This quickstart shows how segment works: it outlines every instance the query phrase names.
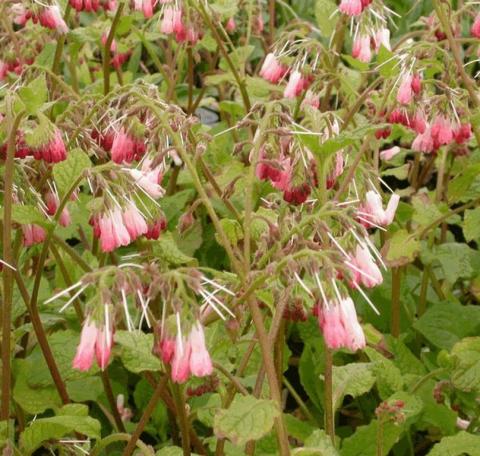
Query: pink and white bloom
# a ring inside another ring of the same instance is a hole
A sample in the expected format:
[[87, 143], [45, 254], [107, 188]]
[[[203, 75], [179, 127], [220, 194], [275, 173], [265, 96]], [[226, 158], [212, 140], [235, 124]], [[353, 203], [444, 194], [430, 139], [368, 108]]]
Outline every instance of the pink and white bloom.
[[304, 88], [304, 80], [301, 73], [297, 70], [294, 70], [291, 74], [288, 82], [286, 87], [284, 91], [284, 97], [289, 98], [293, 98], [297, 97], [301, 93]]
[[414, 93], [412, 89], [412, 85], [413, 75], [409, 74], [404, 75], [404, 76], [397, 93], [397, 101], [402, 104], [407, 105], [412, 101]]
[[349, 296], [341, 300], [340, 308], [341, 318], [346, 334], [345, 344], [348, 349], [354, 351], [365, 348], [366, 344], [365, 336], [362, 328], [358, 321], [356, 310], [353, 301]]
[[363, 9], [362, 2], [361, 0], [342, 0], [339, 6], [339, 10], [343, 13], [349, 16], [356, 16], [360, 15]]
[[163, 178], [163, 166], [158, 166], [151, 169], [151, 160], [145, 159], [141, 169], [128, 169], [128, 172], [132, 177], [137, 185], [149, 195], [153, 198], [158, 198], [164, 195], [165, 191], [160, 184]]
[[401, 151], [400, 147], [396, 146], [393, 147], [388, 149], [386, 149], [380, 152], [380, 159], [383, 160], [390, 160], [395, 156]]
[[434, 149], [434, 143], [431, 132], [431, 127], [427, 125], [423, 133], [419, 133], [412, 143], [411, 149], [418, 152], [428, 153], [432, 153]]
[[39, 160], [43, 159], [45, 162], [52, 163], [57, 163], [66, 159], [67, 153], [65, 145], [63, 141], [62, 136], [59, 130], [55, 128], [53, 134], [48, 137], [46, 142], [32, 147], [32, 152], [35, 159]]
[[325, 343], [329, 349], [338, 349], [344, 347], [348, 336], [342, 320], [340, 309], [334, 302], [329, 302], [319, 307], [318, 316], [318, 322], [323, 334]]
[[163, 12], [163, 16], [160, 28], [161, 32], [165, 34], [173, 34], [171, 33], [182, 34], [184, 31], [184, 26], [182, 20], [182, 9], [170, 5], [165, 7]]
[[176, 343], [175, 338], [167, 334], [162, 335], [161, 339], [157, 347], [156, 352], [161, 358], [163, 362], [167, 364], [171, 363], [175, 353], [175, 349]]
[[42, 10], [38, 17], [40, 24], [45, 27], [56, 31], [61, 34], [66, 34], [68, 31], [68, 27], [63, 18], [58, 5], [54, 4], [46, 7]]
[[73, 360], [73, 368], [83, 371], [88, 371], [92, 366], [95, 353], [95, 347], [99, 331], [94, 322], [91, 322], [88, 317], [84, 322], [80, 338], [80, 342], [77, 348], [76, 354]]
[[122, 217], [124, 225], [128, 232], [131, 241], [133, 241], [148, 231], [148, 227], [145, 219], [136, 206], [133, 202], [130, 202], [126, 208], [123, 212]]
[[390, 30], [387, 28], [382, 28], [378, 29], [374, 36], [375, 49], [377, 53], [379, 51], [381, 46], [383, 45], [386, 49], [390, 51], [391, 50], [390, 39]]
[[177, 334], [176, 338], [175, 351], [172, 362], [171, 370], [171, 374], [173, 382], [178, 383], [183, 383], [189, 379], [190, 373], [190, 364], [191, 348], [189, 340], [181, 338], [180, 334]]
[[350, 268], [353, 276], [353, 283], [357, 285], [362, 285], [368, 288], [371, 288], [381, 284], [384, 281], [380, 270], [376, 264], [368, 248], [364, 245], [357, 245], [355, 255], [351, 259], [351, 263], [357, 268]]
[[307, 91], [304, 98], [302, 102], [302, 107], [309, 106], [310, 106], [315, 109], [318, 109], [320, 105], [320, 95], [310, 90], [307, 90]]
[[204, 331], [202, 326], [198, 320], [191, 330], [189, 337], [189, 343], [191, 348], [190, 363], [190, 370], [193, 375], [200, 377], [211, 375], [213, 371], [212, 361], [209, 353], [206, 347]]
[[288, 71], [288, 68], [281, 64], [278, 60], [274, 53], [269, 53], [266, 57], [259, 73], [262, 78], [272, 83], [276, 84], [279, 80], [285, 76]]
[[134, 0], [134, 9], [137, 11], [142, 11], [144, 15], [145, 18], [151, 18], [153, 15], [153, 10], [156, 3], [156, 0]]
[[98, 221], [98, 228], [101, 248], [103, 252], [110, 252], [121, 246], [127, 246], [131, 241], [129, 233], [123, 222], [122, 213], [117, 207], [115, 209], [103, 214]]
[[384, 211], [381, 196], [375, 191], [370, 190], [365, 194], [366, 201], [360, 206], [359, 214], [363, 224], [370, 225], [366, 222], [372, 222], [371, 226], [375, 225], [386, 226], [392, 223], [400, 198], [398, 194], [392, 194], [385, 210]]
[[442, 115], [438, 115], [433, 122], [431, 128], [431, 134], [434, 144], [434, 148], [436, 149], [441, 146], [449, 144], [453, 141], [454, 137], [453, 127], [451, 121]]
[[113, 333], [112, 328], [106, 329], [108, 328], [102, 328], [98, 330], [97, 336], [95, 342], [95, 353], [98, 366], [103, 370], [107, 367], [111, 356], [111, 351], [113, 343]]
[[352, 56], [360, 61], [365, 63], [369, 63], [372, 57], [371, 46], [371, 38], [367, 35], [358, 35], [355, 40], [353, 44], [352, 52]]
[[232, 17], [230, 18], [229, 18], [225, 26], [225, 30], [229, 33], [233, 33], [236, 29], [236, 23], [233, 17]]

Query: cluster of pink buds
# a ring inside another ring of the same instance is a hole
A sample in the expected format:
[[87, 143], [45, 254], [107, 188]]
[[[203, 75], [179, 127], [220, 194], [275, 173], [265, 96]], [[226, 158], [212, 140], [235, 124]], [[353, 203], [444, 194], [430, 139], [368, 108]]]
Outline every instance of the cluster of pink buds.
[[142, 132], [137, 132], [135, 128], [126, 129], [122, 127], [119, 131], [115, 133], [110, 152], [112, 161], [119, 164], [126, 163], [130, 163], [134, 160], [140, 160], [145, 153], [146, 149], [145, 141]]
[[95, 356], [98, 366], [103, 370], [108, 364], [110, 359], [113, 342], [113, 328], [106, 324], [104, 328], [98, 328], [95, 322], [87, 317], [84, 322], [78, 347], [73, 362], [73, 368], [83, 371], [87, 371], [91, 368]]
[[69, 0], [70, 5], [78, 12], [84, 11], [87, 12], [96, 12], [102, 7], [106, 11], [114, 11], [117, 7], [117, 0]]
[[390, 50], [390, 31], [386, 28], [382, 27], [371, 35], [367, 33], [358, 33], [353, 41], [352, 52], [352, 56], [362, 62], [367, 63], [371, 61], [373, 55], [373, 51], [378, 52], [382, 46], [389, 50]]
[[339, 10], [343, 13], [349, 16], [357, 16], [361, 14], [363, 10], [369, 6], [372, 2], [372, 0], [342, 0], [339, 6]]
[[[117, 44], [114, 38], [110, 46], [111, 57], [110, 62], [112, 66], [116, 69], [118, 69], [130, 58], [132, 51], [128, 50], [125, 52], [117, 52]], [[107, 41], [107, 35], [104, 33], [101, 38], [102, 45], [105, 46]]]
[[[54, 4], [43, 8], [38, 15], [38, 21], [42, 26], [56, 31], [61, 34], [66, 34], [69, 29], [63, 18], [59, 6], [56, 4]], [[36, 18], [31, 18], [34, 20]]]
[[137, 239], [140, 235], [147, 235], [154, 227], [149, 227], [145, 218], [131, 200], [126, 207], [121, 210], [117, 207], [98, 215], [94, 215], [89, 222], [93, 225], [94, 231], [94, 236], [100, 239], [100, 245], [103, 252], [110, 252], [121, 246], [126, 246]]
[[194, 26], [193, 23], [186, 25], [184, 22], [183, 11], [181, 6], [168, 4], [163, 7], [163, 14], [160, 27], [160, 31], [166, 35], [170, 35], [174, 34], [177, 42], [188, 42], [194, 44], [199, 40], [199, 33]]
[[153, 15], [153, 11], [155, 6], [157, 2], [157, 0], [133, 0], [133, 6], [134, 10], [143, 12], [145, 18], [151, 18]]
[[38, 160], [43, 160], [48, 163], [57, 163], [66, 159], [67, 157], [67, 151], [59, 129], [52, 125], [44, 125], [39, 126], [38, 128], [25, 137], [26, 144], [30, 150], [31, 155]]
[[206, 345], [204, 331], [201, 324], [198, 320], [192, 327], [188, 338], [178, 333], [175, 339], [168, 335], [163, 335], [158, 346], [155, 351], [161, 358], [164, 363], [171, 364], [171, 372], [172, 380], [177, 383], [184, 383], [192, 375], [199, 377], [203, 377], [211, 375], [213, 371], [212, 361]]

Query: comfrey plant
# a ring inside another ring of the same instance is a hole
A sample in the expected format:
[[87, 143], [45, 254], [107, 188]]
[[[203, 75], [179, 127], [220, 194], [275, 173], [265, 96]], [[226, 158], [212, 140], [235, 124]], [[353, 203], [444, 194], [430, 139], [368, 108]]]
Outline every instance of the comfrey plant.
[[1, 359], [0, 446], [5, 454], [283, 455], [298, 454], [361, 455], [474, 454], [480, 446], [477, 366], [480, 358], [479, 273], [479, 101], [478, 84], [480, 13], [476, 2], [433, 1], [412, 7], [408, 1], [318, 0], [291, 2], [274, 0], [6, 0], [0, 3], [0, 78], [1, 256]]

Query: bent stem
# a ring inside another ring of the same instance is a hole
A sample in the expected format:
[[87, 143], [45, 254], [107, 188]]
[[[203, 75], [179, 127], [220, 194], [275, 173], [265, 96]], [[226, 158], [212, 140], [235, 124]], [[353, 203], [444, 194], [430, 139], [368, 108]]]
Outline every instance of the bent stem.
[[[13, 285], [14, 271], [9, 267], [3, 267], [3, 304], [1, 308], [2, 328], [2, 344], [1, 349], [2, 371], [2, 390], [0, 416], [0, 420], [8, 420], [10, 412], [11, 362], [11, 327], [13, 292]], [[8, 117], [10, 124], [4, 175], [4, 196], [3, 219], [3, 260], [10, 266], [13, 262], [12, 239], [11, 240], [12, 226], [13, 184], [16, 135], [20, 122], [23, 116], [23, 112], [18, 114], [13, 119], [13, 111], [12, 100], [10, 98], [7, 104], [9, 112]]]
[[392, 270], [392, 299], [391, 322], [391, 335], [397, 339], [400, 335], [400, 309], [401, 305], [400, 298], [401, 274], [401, 267], [393, 267]]
[[185, 402], [183, 392], [181, 387], [177, 384], [172, 382], [171, 388], [173, 397], [174, 397], [177, 414], [178, 422], [181, 433], [181, 437], [183, 452], [184, 456], [190, 456], [191, 452], [190, 445], [190, 435], [188, 419], [186, 412], [185, 406]]
[[325, 345], [325, 362], [324, 385], [324, 396], [325, 418], [325, 429], [327, 434], [331, 439], [333, 444], [335, 444], [335, 426], [333, 404], [333, 354], [331, 350]]

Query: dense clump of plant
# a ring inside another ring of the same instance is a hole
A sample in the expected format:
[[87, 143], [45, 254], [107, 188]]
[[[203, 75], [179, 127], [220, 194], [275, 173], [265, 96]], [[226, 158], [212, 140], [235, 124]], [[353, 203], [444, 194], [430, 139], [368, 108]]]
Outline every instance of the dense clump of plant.
[[1, 301], [0, 448], [4, 454], [213, 455], [477, 455], [480, 447], [480, 253], [480, 94], [477, 83], [480, 49], [480, 11], [476, 3], [436, 0], [425, 2], [402, 0], [5, 0], [0, 3], [0, 37]]

